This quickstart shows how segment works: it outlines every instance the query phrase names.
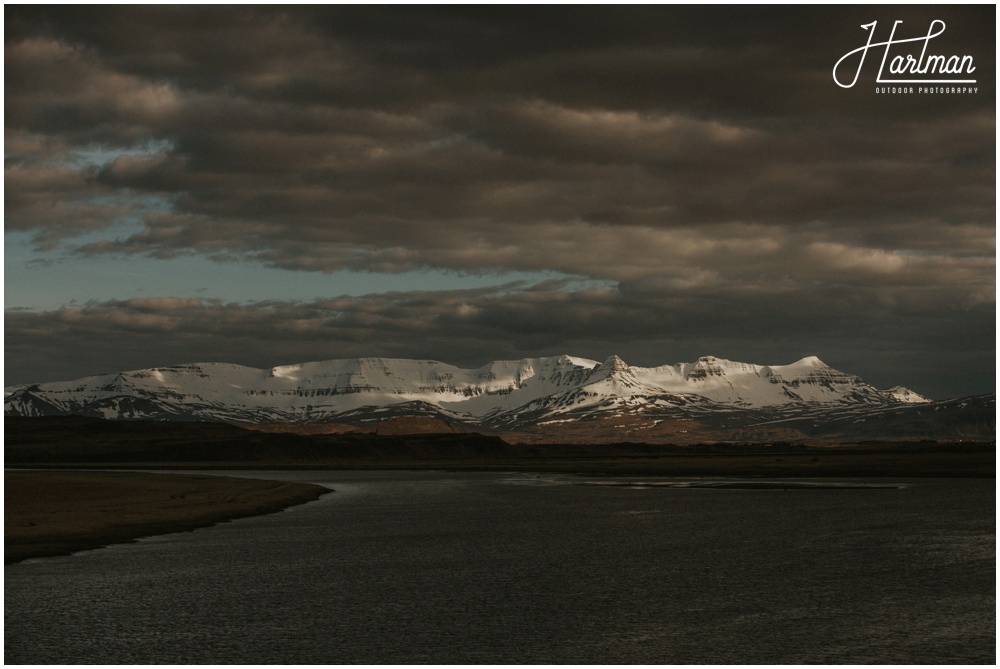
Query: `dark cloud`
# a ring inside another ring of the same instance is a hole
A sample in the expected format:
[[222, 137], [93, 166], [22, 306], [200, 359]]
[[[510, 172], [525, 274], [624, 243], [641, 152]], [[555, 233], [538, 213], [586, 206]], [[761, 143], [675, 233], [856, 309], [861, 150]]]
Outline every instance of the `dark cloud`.
[[[369, 299], [317, 322], [303, 304], [232, 306], [199, 301], [169, 314], [118, 303], [44, 314], [8, 315], [8, 329], [44, 321], [49, 343], [107, 310], [108, 323], [153, 342], [174, 325], [168, 347], [221, 355], [224, 336], [245, 343], [247, 361], [264, 361], [264, 340], [220, 330], [234, 313], [241, 327], [273, 327], [311, 357], [328, 357], [321, 334], [336, 333], [350, 354], [449, 352], [467, 361], [541, 351], [604, 354], [637, 351], [648, 363], [671, 362], [649, 353], [661, 344], [685, 342], [677, 354], [727, 353], [693, 346], [698, 340], [766, 357], [765, 341], [824, 342], [847, 361], [875, 361], [873, 350], [911, 351], [914, 360], [936, 343], [957, 360], [987, 347], [981, 316], [995, 309], [995, 7], [475, 7], [15, 7], [5, 8], [5, 218], [8, 230], [29, 233], [39, 250], [60, 249], [99, 259], [111, 253], [166, 257], [190, 253], [302, 271], [433, 269], [469, 273], [548, 270], [602, 282], [608, 292], [568, 288], [488, 298], [430, 316], [399, 296]], [[935, 17], [949, 24], [935, 50], [974, 54], [980, 91], [975, 95], [876, 96], [871, 63], [864, 83], [848, 91], [832, 83], [832, 65], [867, 36], [860, 25], [877, 19], [880, 36], [899, 18], [908, 34], [921, 34]], [[963, 349], [941, 333], [950, 318], [962, 331]], [[737, 324], [750, 344], [714, 334]], [[441, 334], [451, 318], [458, 335]]]

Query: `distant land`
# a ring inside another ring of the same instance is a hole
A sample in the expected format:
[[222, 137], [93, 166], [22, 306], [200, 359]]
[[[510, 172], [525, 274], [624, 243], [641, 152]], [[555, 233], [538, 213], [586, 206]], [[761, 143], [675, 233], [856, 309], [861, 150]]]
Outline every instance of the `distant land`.
[[878, 389], [854, 375], [833, 369], [813, 356], [780, 367], [745, 363], [707, 356], [692, 362], [646, 368], [630, 366], [615, 355], [601, 362], [565, 355], [493, 362], [476, 369], [463, 369], [437, 361], [377, 358], [343, 359], [259, 369], [224, 363], [200, 363], [121, 372], [68, 381], [6, 387], [4, 407], [6, 417], [80, 416], [122, 421], [157, 421], [227, 423], [263, 431], [308, 434], [366, 433], [386, 436], [413, 434], [469, 434], [502, 437], [506, 443], [553, 443], [744, 444], [938, 440], [995, 440], [995, 393], [934, 402], [905, 387]]
[[5, 417], [5, 464], [7, 468], [56, 469], [322, 469], [335, 470], [394, 469], [431, 469], [484, 471], [528, 471], [631, 476], [820, 477], [995, 477], [995, 443], [991, 441], [884, 441], [807, 443], [707, 443], [680, 445], [627, 442], [609, 443], [556, 442], [552, 443], [510, 443], [499, 437], [469, 432], [392, 434], [358, 431], [327, 433], [297, 434], [280, 425], [254, 429], [221, 423], [191, 422], [118, 421], [76, 416]]

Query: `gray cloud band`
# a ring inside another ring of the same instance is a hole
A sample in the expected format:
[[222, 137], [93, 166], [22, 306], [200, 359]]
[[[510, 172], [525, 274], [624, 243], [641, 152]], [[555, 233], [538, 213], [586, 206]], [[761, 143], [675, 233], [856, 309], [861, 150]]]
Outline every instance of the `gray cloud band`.
[[[168, 257], [186, 253], [314, 273], [350, 269], [388, 273], [425, 268], [462, 272], [544, 270], [606, 282], [615, 297], [597, 304], [588, 293], [565, 289], [544, 303], [577, 302], [613, 321], [649, 323], [637, 329], [648, 342], [708, 340], [729, 326], [699, 305], [746, 305], [746, 323], [782, 304], [775, 331], [749, 324], [741, 336], [766, 340], [783, 328], [817, 341], [860, 307], [871, 316], [852, 340], [857, 351], [903, 337], [901, 324], [937, 332], [946, 313], [956, 327], [988, 337], [980, 316], [995, 305], [995, 111], [991, 95], [924, 94], [918, 105], [833, 84], [830, 67], [842, 53], [885, 63], [885, 72], [930, 68], [930, 55], [945, 57], [935, 70], [952, 76], [952, 62], [984, 88], [993, 79], [989, 58], [965, 62], [960, 37], [970, 50], [993, 44], [993, 8], [871, 8], [861, 19], [849, 8], [709, 11], [690, 8], [457, 9], [307, 8], [279, 12], [264, 8], [10, 8], [5, 12], [5, 230], [30, 236], [39, 253]], [[599, 320], [566, 311], [566, 326], [550, 324], [522, 302], [511, 312], [495, 312], [476, 302], [481, 330], [460, 330], [480, 338], [507, 322], [523, 322], [519, 343], [602, 359], [614, 351], [564, 350], [572, 328], [590, 327], [611, 337]], [[388, 338], [386, 348], [423, 357], [393, 324], [445, 317], [432, 314], [371, 318], [384, 329], [336, 330], [358, 340]], [[874, 38], [875, 27], [931, 26], [919, 41]], [[448, 340], [450, 348], [426, 342], [428, 350], [469, 350], [470, 362], [504, 355]], [[864, 53], [843, 41], [872, 19]], [[198, 329], [204, 305], [176, 326]], [[115, 308], [122, 333], [140, 322]], [[643, 311], [678, 314], [674, 319], [648, 317]], [[203, 331], [202, 343], [227, 333]], [[851, 79], [849, 58], [840, 81]], [[938, 18], [949, 30], [936, 36]]]

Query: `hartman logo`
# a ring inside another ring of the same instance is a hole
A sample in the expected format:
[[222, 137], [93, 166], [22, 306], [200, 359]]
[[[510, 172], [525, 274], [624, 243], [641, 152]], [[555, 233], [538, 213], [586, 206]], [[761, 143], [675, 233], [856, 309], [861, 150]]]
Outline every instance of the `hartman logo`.
[[891, 84], [876, 88], [876, 93], [950, 93], [973, 94], [978, 93], [977, 80], [974, 76], [976, 68], [972, 55], [942, 55], [934, 53], [931, 44], [932, 40], [943, 34], [946, 28], [945, 22], [938, 19], [931, 21], [926, 34], [918, 37], [897, 38], [897, 30], [903, 21], [895, 20], [887, 40], [875, 42], [877, 20], [860, 26], [868, 32], [867, 43], [844, 54], [833, 67], [832, 75], [835, 83], [842, 88], [852, 88], [858, 82], [868, 53], [872, 51], [876, 58], [881, 52], [881, 61], [878, 67], [876, 84]]

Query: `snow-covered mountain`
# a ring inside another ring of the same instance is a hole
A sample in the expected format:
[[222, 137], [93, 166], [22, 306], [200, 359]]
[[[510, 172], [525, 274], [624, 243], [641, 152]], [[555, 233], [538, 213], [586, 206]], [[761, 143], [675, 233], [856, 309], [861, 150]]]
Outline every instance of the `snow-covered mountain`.
[[469, 426], [496, 429], [514, 429], [629, 415], [657, 420], [746, 411], [779, 420], [784, 411], [803, 416], [818, 410], [907, 406], [930, 401], [905, 387], [880, 390], [854, 376], [831, 368], [812, 356], [787, 365], [763, 366], [705, 356], [694, 362], [647, 368], [630, 366], [615, 355], [601, 363], [568, 355], [493, 362], [477, 369], [464, 369], [436, 361], [376, 358], [344, 359], [260, 369], [222, 363], [199, 363], [94, 376], [72, 381], [9, 387], [5, 389], [5, 414], [25, 416], [76, 414], [114, 419], [219, 421], [240, 424], [281, 423], [362, 423], [400, 416], [432, 416]]

